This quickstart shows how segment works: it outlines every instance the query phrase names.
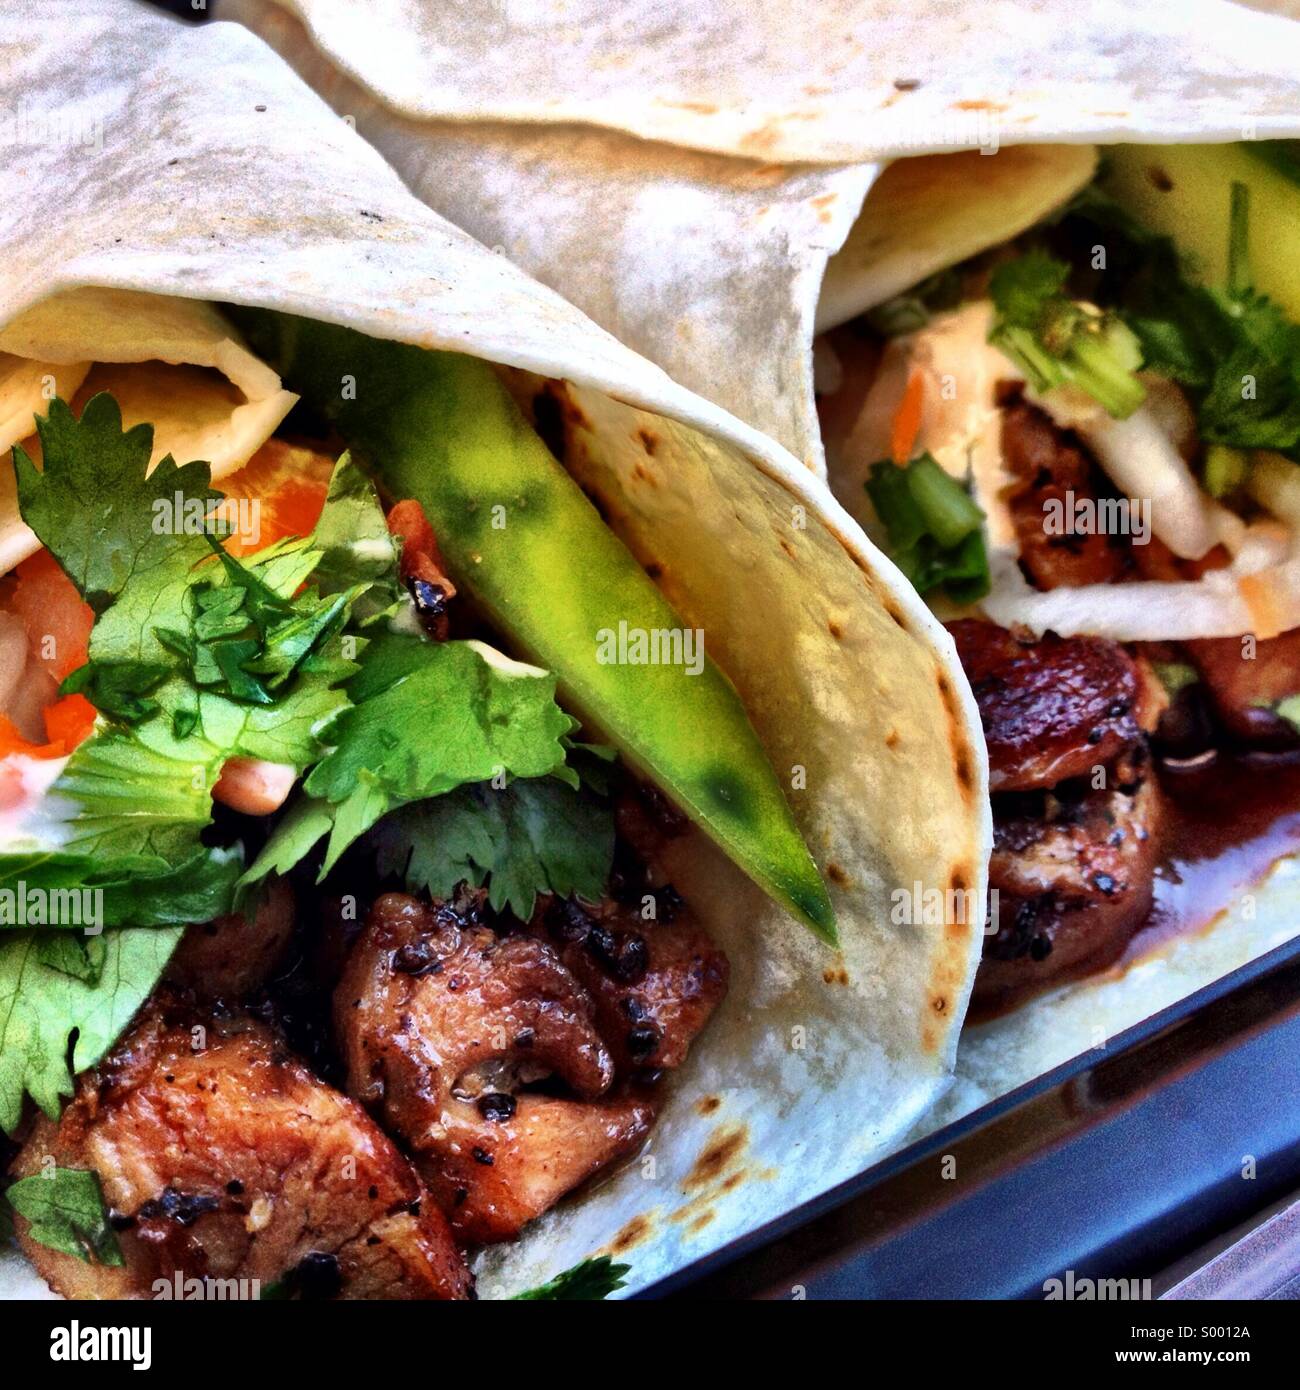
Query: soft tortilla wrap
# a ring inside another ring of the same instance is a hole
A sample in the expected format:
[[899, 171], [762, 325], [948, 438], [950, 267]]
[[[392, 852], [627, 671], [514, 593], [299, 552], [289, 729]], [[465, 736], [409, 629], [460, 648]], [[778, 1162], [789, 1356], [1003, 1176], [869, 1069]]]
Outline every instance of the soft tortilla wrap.
[[[844, 322], [964, 255], [1015, 236], [1091, 178], [1095, 142], [1202, 142], [1300, 135], [1300, 33], [1294, 2], [1265, 0], [1249, 9], [1219, 0], [1172, 0], [1140, 6], [1033, 0], [978, 6], [900, 3], [748, 7], [741, 22], [732, 6], [621, 6], [585, 23], [567, 6], [557, 32], [540, 34], [534, 24], [425, 18], [400, 0], [367, 9], [364, 23], [340, 0], [222, 0], [218, 13], [253, 26], [379, 149], [425, 201], [556, 288], [680, 380], [776, 438], [816, 471], [826, 468], [812, 392], [814, 333]], [[1086, 1050], [1108, 1047], [1123, 1029], [1294, 935], [1294, 865], [1284, 860], [1252, 896], [1131, 968], [1054, 991], [1001, 1019], [967, 1032], [945, 1115], [968, 1109]], [[515, 64], [512, 81], [494, 87], [471, 59], [490, 31], [498, 62]], [[855, 516], [867, 513], [860, 477], [830, 480]]]
[[[95, 150], [22, 130], [2, 172], [0, 325], [85, 286], [131, 293], [145, 317], [110, 336], [165, 355], [178, 335], [159, 330], [214, 301], [266, 306], [421, 345], [472, 353], [508, 368], [569, 383], [572, 465], [639, 557], [657, 562], [682, 616], [706, 629], [711, 651], [736, 684], [777, 768], [805, 768], [807, 791], [794, 798], [801, 829], [829, 880], [845, 950], [836, 956], [760, 896], [725, 859], [689, 839], [672, 871], [733, 961], [728, 1002], [697, 1044], [652, 1139], [653, 1164], [639, 1162], [558, 1209], [488, 1263], [482, 1290], [489, 1294], [530, 1286], [597, 1250], [613, 1248], [632, 1264], [631, 1287], [643, 1286], [851, 1175], [899, 1140], [945, 1085], [979, 950], [990, 830], [978, 719], [947, 635], [858, 527], [781, 447], [671, 381], [563, 301], [412, 198], [385, 162], [252, 35], [232, 24], [196, 29], [106, 0], [67, 0], [54, 6], [11, 6], [0, 15], [0, 64], [7, 93], [38, 92], [101, 134]], [[917, 886], [967, 890], [973, 917], [908, 927], [891, 923], [891, 903]], [[100, 353], [101, 339], [67, 329], [84, 361]], [[32, 351], [44, 356], [53, 340], [34, 334]]]
[[[74, 290], [48, 298], [8, 322], [0, 333], [0, 451], [25, 440], [29, 453], [40, 454], [31, 426], [55, 395], [80, 404], [101, 389], [113, 391], [127, 427], [145, 421], [154, 424], [154, 461], [168, 455], [209, 460], [216, 481], [239, 469], [279, 424], [295, 401], [272, 370], [251, 355], [212, 306], [189, 300], [165, 300], [127, 290], [98, 287]], [[0, 474], [0, 572], [7, 571], [38, 547], [35, 538], [17, 515], [12, 469]]]
[[[519, 14], [488, 4], [458, 7], [454, 19], [409, 0], [361, 6], [342, 0], [218, 0], [214, 14], [252, 26], [373, 143], [429, 206], [510, 257], [687, 385], [768, 433], [818, 471], [824, 464], [813, 399], [810, 351], [826, 263], [844, 243], [884, 162], [907, 155], [978, 149], [991, 169], [995, 150], [1028, 143], [1237, 139], [1291, 133], [1300, 96], [1300, 33], [1283, 20], [1244, 11], [1224, 0], [1169, 0], [1138, 6], [1018, 0], [976, 7], [884, 0], [803, 8], [774, 1], [737, 9], [721, 0], [705, 5], [556, 6]], [[846, 318], [868, 307], [851, 254], [830, 276]], [[1019, 176], [1011, 171], [986, 194], [995, 210]]]

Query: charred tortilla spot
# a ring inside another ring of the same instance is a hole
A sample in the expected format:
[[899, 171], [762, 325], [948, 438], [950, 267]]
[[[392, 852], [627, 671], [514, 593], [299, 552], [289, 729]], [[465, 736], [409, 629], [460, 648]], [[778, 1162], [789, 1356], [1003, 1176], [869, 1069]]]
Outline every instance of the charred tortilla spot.
[[641, 1214], [634, 1217], [623, 1226], [606, 1248], [608, 1254], [615, 1255], [625, 1253], [645, 1239], [651, 1234], [653, 1224], [649, 1215]]
[[748, 1128], [742, 1125], [734, 1127], [721, 1127], [712, 1135], [697, 1159], [683, 1185], [687, 1189], [704, 1186], [719, 1180], [746, 1148], [748, 1141]]
[[953, 769], [963, 799], [969, 803], [973, 798], [975, 787], [975, 766], [964, 730], [961, 714], [951, 683], [941, 670], [937, 677], [937, 687], [947, 720], [948, 734]]

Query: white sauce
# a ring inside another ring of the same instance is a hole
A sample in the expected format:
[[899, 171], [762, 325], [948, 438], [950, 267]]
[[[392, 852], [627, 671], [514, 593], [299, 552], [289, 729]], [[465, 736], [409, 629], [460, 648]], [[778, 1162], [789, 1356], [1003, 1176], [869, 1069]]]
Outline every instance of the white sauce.
[[69, 758], [37, 759], [21, 754], [11, 754], [0, 760], [0, 776], [7, 782], [15, 769], [21, 780], [21, 797], [11, 805], [5, 805], [11, 798], [6, 794], [0, 802], [0, 853], [37, 849], [50, 850], [59, 848], [71, 838], [71, 825], [78, 811], [76, 803], [48, 794], [67, 764]]

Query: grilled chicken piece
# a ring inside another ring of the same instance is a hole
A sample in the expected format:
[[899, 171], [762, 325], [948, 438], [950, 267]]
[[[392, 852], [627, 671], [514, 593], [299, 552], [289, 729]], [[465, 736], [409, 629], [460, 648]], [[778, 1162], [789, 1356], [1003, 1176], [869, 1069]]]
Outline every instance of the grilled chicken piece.
[[996, 918], [989, 916], [997, 934], [987, 938], [975, 988], [975, 1007], [985, 1009], [1114, 963], [1151, 908], [1163, 819], [1163, 795], [1149, 768], [1131, 766], [1124, 771], [1132, 779], [1122, 786], [1059, 797], [1049, 793], [1014, 794], [1001, 799], [995, 810], [994, 847], [989, 869], [990, 890], [996, 890]]
[[239, 1000], [265, 984], [287, 947], [293, 932], [295, 916], [294, 892], [287, 880], [273, 878], [252, 916], [233, 914], [189, 927], [166, 969], [166, 979], [204, 999]]
[[530, 930], [553, 944], [565, 965], [589, 992], [594, 1001], [596, 1026], [612, 1053], [619, 1075], [681, 1066], [691, 1044], [727, 992], [729, 962], [687, 910], [671, 886], [652, 890], [657, 918], [644, 921], [639, 908], [606, 902], [594, 907], [552, 898], [540, 901]]
[[296, 1277], [304, 1294], [350, 1298], [446, 1299], [470, 1296], [473, 1282], [445, 1219], [424, 1191], [411, 1165], [356, 1104], [320, 1081], [289, 1054], [273, 1030], [248, 1018], [197, 1015], [174, 999], [155, 1001], [105, 1062], [84, 1076], [59, 1122], [40, 1119], [14, 1166], [17, 1177], [39, 1172], [47, 1154], [61, 1166], [96, 1170], [125, 1255], [122, 1269], [90, 1265], [31, 1241], [20, 1219], [18, 1237], [33, 1263], [56, 1291], [70, 1297], [148, 1298], [156, 1281], [184, 1277], [259, 1280], [263, 1287]]
[[1274, 638], [1256, 640], [1250, 657], [1240, 637], [1192, 640], [1182, 644], [1201, 677], [1217, 717], [1234, 736], [1250, 744], [1280, 747], [1295, 745], [1297, 734], [1295, 726], [1275, 712], [1276, 704], [1300, 691], [1300, 629], [1293, 629]]
[[1137, 662], [1117, 643], [1096, 637], [1061, 638], [1049, 632], [1039, 640], [980, 620], [964, 619], [948, 624], [963, 668], [971, 682], [980, 712], [990, 758], [990, 787], [993, 792], [1049, 788], [1067, 779], [1087, 775], [1141, 741], [1143, 728], [1154, 723], [1149, 703], [1158, 683], [1143, 678]]
[[989, 751], [995, 839], [990, 874], [992, 936], [987, 939], [975, 989], [976, 1008], [986, 1008], [1113, 962], [1151, 909], [1164, 799], [1151, 767], [1146, 734], [1154, 729], [1167, 698], [1146, 662], [1105, 639], [1021, 635], [979, 620], [962, 620], [949, 625], [979, 706]]
[[[646, 1101], [607, 1095], [614, 1078], [614, 1062], [593, 1025], [593, 1000], [547, 944], [524, 935], [501, 938], [475, 919], [473, 904], [460, 911], [444, 903], [428, 907], [403, 894], [386, 894], [376, 902], [335, 993], [335, 1020], [352, 1094], [377, 1111], [387, 1128], [401, 1135], [421, 1173], [462, 1238], [478, 1244], [506, 1239], [608, 1163], [639, 1148], [654, 1119]], [[546, 1078], [559, 1079], [577, 1099], [518, 1090]]]
[[1114, 494], [1103, 474], [1073, 434], [1058, 428], [1044, 412], [1020, 399], [1012, 399], [1003, 408], [1001, 438], [1004, 465], [1017, 481], [1007, 491], [1007, 500], [1020, 548], [1021, 567], [1039, 590], [1110, 582], [1124, 575], [1131, 562], [1125, 538], [1103, 534], [1050, 534], [1045, 527], [1048, 504], [1060, 503], [1067, 525], [1073, 524], [1073, 503]]

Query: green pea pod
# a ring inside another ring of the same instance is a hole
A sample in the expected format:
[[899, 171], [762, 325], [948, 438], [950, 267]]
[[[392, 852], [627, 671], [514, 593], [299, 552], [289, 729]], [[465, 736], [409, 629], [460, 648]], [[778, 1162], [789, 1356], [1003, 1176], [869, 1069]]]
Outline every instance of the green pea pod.
[[683, 629], [682, 621], [522, 415], [490, 366], [477, 359], [367, 337], [352, 330], [264, 311], [233, 311], [257, 348], [277, 366], [287, 386], [334, 424], [391, 499], [414, 498], [425, 508], [454, 577], [526, 653], [556, 674], [566, 697], [684, 810], [760, 887], [833, 945], [837, 940], [833, 911], [824, 884], [794, 822], [778, 781], [732, 684], [710, 661], [694, 675], [684, 665], [619, 664], [598, 659], [609, 654], [610, 633]]

